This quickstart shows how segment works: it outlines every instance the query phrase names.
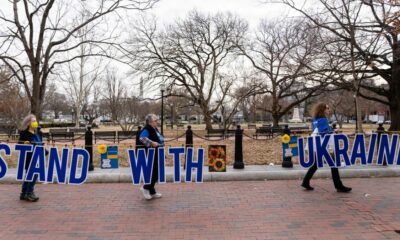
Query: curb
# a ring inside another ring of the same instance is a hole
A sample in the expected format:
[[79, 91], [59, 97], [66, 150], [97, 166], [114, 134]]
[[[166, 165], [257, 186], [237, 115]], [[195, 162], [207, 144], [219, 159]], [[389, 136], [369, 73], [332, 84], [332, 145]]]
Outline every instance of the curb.
[[[292, 168], [283, 168], [279, 166], [250, 165], [241, 170], [235, 169], [231, 166], [228, 165], [227, 172], [208, 172], [208, 167], [203, 167], [203, 182], [232, 181], [255, 181], [278, 180], [298, 180], [303, 178], [306, 173], [307, 169], [302, 168], [298, 165], [296, 165]], [[342, 178], [360, 178], [383, 177], [400, 177], [400, 166], [353, 166], [351, 167], [345, 167], [340, 169], [340, 174]], [[96, 169], [92, 172], [88, 172], [88, 177], [86, 183], [132, 183], [132, 178], [130, 168], [124, 167], [123, 168], [113, 169]], [[9, 169], [7, 174], [4, 178], [0, 180], [0, 184], [18, 184], [21, 182], [16, 180], [16, 169]], [[330, 168], [324, 168], [318, 170], [313, 177], [314, 179], [321, 178], [331, 178]], [[166, 167], [166, 182], [174, 182], [173, 167]], [[181, 168], [181, 182], [185, 182], [185, 170]], [[196, 172], [192, 172], [192, 181], [195, 181], [196, 177]]]

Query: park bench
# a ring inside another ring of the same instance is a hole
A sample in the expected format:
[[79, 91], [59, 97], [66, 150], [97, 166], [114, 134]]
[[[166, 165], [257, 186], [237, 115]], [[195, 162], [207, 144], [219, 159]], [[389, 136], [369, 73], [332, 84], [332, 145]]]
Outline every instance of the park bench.
[[130, 139], [135, 139], [136, 135], [137, 135], [137, 131], [118, 131], [117, 134], [117, 138], [118, 144], [121, 140], [122, 141]]
[[205, 135], [208, 139], [212, 137], [216, 137], [223, 138], [225, 137], [225, 130], [223, 129], [207, 129], [207, 134]]
[[69, 128], [70, 133], [71, 132], [78, 133], [85, 133], [86, 132], [86, 128]]
[[248, 129], [256, 129], [256, 124], [248, 124]]
[[272, 128], [270, 127], [259, 127], [261, 128], [256, 128], [256, 131], [254, 135], [256, 138], [257, 140], [259, 136], [264, 136], [268, 138], [272, 138], [273, 136]]
[[0, 135], [4, 135], [5, 137], [13, 139], [17, 139], [19, 135], [15, 129], [7, 128], [0, 128]]
[[117, 137], [117, 132], [115, 131], [98, 131], [94, 132], [94, 139], [96, 144], [97, 140], [113, 141], [115, 144]]
[[177, 127], [178, 129], [181, 128], [183, 129], [184, 128], [184, 124], [183, 123], [179, 123], [178, 125], [177, 123]]
[[74, 143], [74, 132], [69, 132], [68, 129], [64, 128], [56, 128], [52, 129], [49, 129], [48, 141], [50, 141], [53, 143], [58, 141], [67, 142], [72, 141], [70, 142]]
[[227, 129], [225, 135], [226, 138], [228, 138], [232, 136], [235, 136], [236, 130], [237, 129]]
[[216, 137], [223, 138], [223, 139], [228, 138], [232, 136], [235, 136], [235, 129], [225, 129], [227, 130], [221, 129], [208, 129], [207, 131], [206, 138]]
[[283, 132], [283, 128], [281, 127], [271, 127], [271, 129], [272, 135], [277, 134], [277, 135], [281, 135]]

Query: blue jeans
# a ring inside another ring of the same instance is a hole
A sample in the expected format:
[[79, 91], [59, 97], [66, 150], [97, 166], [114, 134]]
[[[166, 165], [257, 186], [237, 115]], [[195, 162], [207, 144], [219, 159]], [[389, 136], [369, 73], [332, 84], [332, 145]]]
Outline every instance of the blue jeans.
[[34, 187], [36, 183], [38, 176], [35, 174], [32, 182], [24, 181], [22, 185], [22, 194], [24, 194], [33, 193], [34, 191]]

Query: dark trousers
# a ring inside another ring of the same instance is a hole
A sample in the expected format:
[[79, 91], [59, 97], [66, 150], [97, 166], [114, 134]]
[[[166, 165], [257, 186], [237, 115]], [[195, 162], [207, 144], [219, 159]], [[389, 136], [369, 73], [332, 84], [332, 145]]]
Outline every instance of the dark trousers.
[[[331, 168], [332, 179], [335, 187], [337, 189], [343, 187], [342, 181], [341, 181], [338, 168]], [[309, 169], [305, 176], [303, 180], [303, 182], [305, 185], [309, 185], [311, 179], [314, 174], [317, 170], [318, 169], [317, 165], [317, 161], [315, 161], [314, 165], [310, 168]]]
[[33, 178], [33, 181], [32, 182], [24, 181], [22, 185], [22, 190], [20, 191], [24, 194], [33, 193], [34, 191], [34, 187], [36, 183], [38, 176], [35, 174]]
[[159, 154], [156, 154], [154, 159], [152, 173], [151, 182], [150, 184], [146, 184], [142, 187], [145, 189], [149, 190], [151, 195], [152, 195], [156, 194], [155, 185], [158, 180], [159, 176], [158, 175], [158, 159], [157, 155]]

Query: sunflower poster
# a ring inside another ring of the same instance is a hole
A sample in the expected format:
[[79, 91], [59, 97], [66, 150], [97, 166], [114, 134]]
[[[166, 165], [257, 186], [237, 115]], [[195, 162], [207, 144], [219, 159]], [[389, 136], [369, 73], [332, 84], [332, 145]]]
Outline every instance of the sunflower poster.
[[297, 142], [298, 136], [290, 136], [286, 134], [285, 133], [282, 137], [282, 141], [283, 157], [291, 157], [298, 156], [298, 146]]
[[100, 168], [103, 169], [111, 169], [118, 168], [118, 146], [108, 146], [104, 144], [102, 144], [98, 146], [98, 151], [100, 154]]
[[209, 145], [208, 152], [208, 160], [209, 172], [226, 172], [226, 145]]

